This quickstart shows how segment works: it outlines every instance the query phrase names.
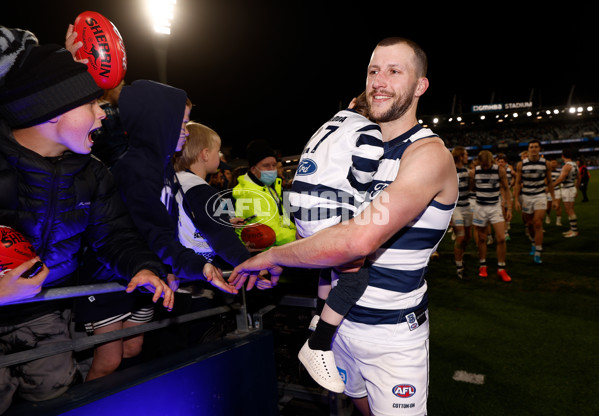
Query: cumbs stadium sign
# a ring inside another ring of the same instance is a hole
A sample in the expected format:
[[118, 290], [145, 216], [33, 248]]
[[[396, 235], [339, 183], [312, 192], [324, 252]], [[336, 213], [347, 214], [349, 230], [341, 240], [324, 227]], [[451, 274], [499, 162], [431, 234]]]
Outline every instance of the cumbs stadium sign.
[[488, 104], [474, 105], [472, 107], [472, 112], [485, 112], [498, 111], [518, 109], [527, 108], [531, 108], [533, 104], [532, 104], [531, 100], [527, 102], [503, 103]]

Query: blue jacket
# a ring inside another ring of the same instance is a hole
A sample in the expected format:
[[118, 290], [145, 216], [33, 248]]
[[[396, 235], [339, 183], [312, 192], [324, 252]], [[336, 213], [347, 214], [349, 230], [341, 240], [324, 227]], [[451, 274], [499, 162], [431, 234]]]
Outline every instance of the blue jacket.
[[129, 149], [112, 169], [118, 188], [135, 224], [146, 240], [150, 247], [172, 271], [179, 278], [193, 280], [204, 279], [203, 270], [206, 260], [192, 250], [183, 246], [179, 241], [177, 235], [178, 208], [174, 196], [179, 186], [175, 180], [174, 171], [171, 162], [178, 141], [183, 120], [187, 95], [183, 90], [148, 80], [139, 80], [123, 88], [119, 100], [119, 107], [121, 120], [129, 136]]

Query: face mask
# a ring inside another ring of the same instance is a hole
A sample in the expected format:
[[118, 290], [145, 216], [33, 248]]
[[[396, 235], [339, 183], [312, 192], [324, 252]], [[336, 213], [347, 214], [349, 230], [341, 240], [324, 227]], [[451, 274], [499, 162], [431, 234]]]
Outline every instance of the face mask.
[[264, 184], [268, 186], [273, 184], [275, 181], [277, 177], [277, 170], [268, 170], [266, 171], [260, 171], [260, 179]]

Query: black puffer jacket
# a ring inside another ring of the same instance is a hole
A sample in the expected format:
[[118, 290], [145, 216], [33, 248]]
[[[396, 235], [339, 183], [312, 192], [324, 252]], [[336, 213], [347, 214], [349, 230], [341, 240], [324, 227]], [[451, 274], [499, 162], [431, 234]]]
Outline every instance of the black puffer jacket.
[[[31, 242], [39, 256], [50, 269], [50, 273], [43, 287], [62, 286], [73, 284], [72, 278], [78, 266], [81, 247], [87, 243], [96, 253], [99, 260], [127, 281], [140, 269], [150, 269], [160, 276], [165, 274], [160, 261], [147, 247], [135, 229], [114, 185], [112, 176], [100, 161], [88, 155], [81, 155], [68, 152], [57, 158], [46, 158], [17, 144], [7, 124], [0, 119], [0, 224], [10, 226], [23, 233]], [[2, 321], [6, 316], [7, 308], [17, 308], [17, 305], [1, 308]]]

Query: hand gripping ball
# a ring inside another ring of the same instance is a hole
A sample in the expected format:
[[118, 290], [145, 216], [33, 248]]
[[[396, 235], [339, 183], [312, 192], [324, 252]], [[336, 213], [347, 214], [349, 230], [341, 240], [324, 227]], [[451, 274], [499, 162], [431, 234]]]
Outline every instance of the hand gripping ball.
[[103, 89], [113, 89], [124, 79], [127, 68], [127, 58], [123, 40], [115, 25], [101, 14], [93, 11], [85, 11], [78, 15], [74, 23], [74, 31], [78, 33], [75, 42], [82, 41], [83, 45], [76, 53], [77, 59], [88, 59], [88, 71], [92, 76], [99, 87]]
[[0, 225], [0, 277], [8, 271], [19, 266], [22, 263], [35, 257], [36, 255], [34, 248], [25, 236], [11, 227]]
[[264, 249], [274, 244], [276, 239], [276, 235], [273, 229], [265, 224], [258, 223], [254, 223], [245, 227], [241, 232], [241, 239], [249, 248], [260, 249]]

